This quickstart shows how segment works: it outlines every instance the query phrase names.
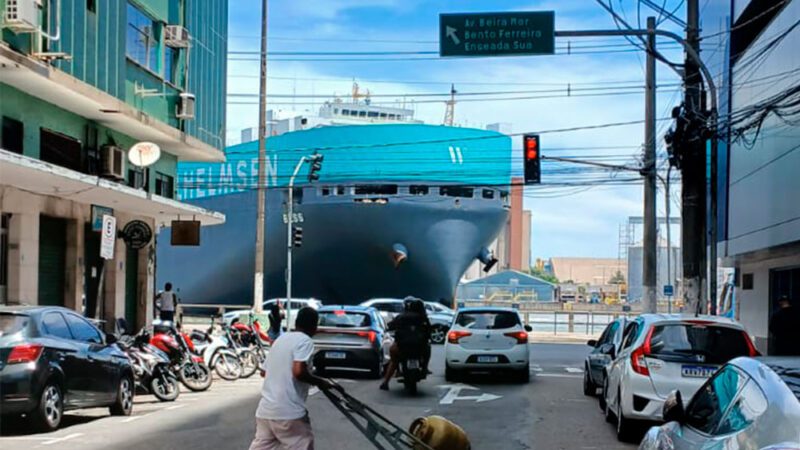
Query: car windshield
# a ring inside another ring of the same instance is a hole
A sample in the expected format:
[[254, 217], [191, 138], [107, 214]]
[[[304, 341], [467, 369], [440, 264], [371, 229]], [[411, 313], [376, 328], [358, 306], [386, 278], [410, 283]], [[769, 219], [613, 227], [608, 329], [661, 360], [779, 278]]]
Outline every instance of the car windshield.
[[24, 328], [27, 324], [29, 319], [28, 316], [15, 314], [0, 313], [0, 337], [7, 336], [18, 332]]
[[463, 312], [459, 314], [456, 322], [459, 326], [472, 329], [503, 329], [512, 328], [520, 324], [519, 318], [516, 313], [501, 311], [502, 312], [492, 311], [477, 311], [473, 312]]
[[320, 312], [319, 317], [319, 327], [325, 327], [349, 328], [366, 327], [371, 326], [371, 321], [369, 315], [365, 313], [338, 310], [334, 311], [328, 311]]
[[746, 356], [750, 354], [750, 350], [745, 333], [741, 330], [727, 327], [704, 324], [684, 323], [680, 324], [656, 325], [651, 338], [651, 354], [658, 356], [685, 358], [707, 363], [722, 364], [738, 356]]

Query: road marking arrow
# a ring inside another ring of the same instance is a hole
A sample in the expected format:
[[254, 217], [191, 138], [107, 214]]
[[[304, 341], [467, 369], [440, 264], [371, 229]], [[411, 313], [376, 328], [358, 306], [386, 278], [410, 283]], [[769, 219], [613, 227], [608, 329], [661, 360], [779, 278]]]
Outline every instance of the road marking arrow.
[[468, 396], [459, 396], [462, 390], [479, 390], [479, 388], [464, 384], [457, 384], [453, 385], [441, 385], [437, 387], [448, 389], [448, 392], [440, 399], [440, 404], [445, 405], [453, 404], [456, 400], [469, 401], [474, 401], [478, 403], [486, 402], [502, 398], [502, 396], [486, 393], [480, 395]]
[[452, 39], [455, 45], [459, 45], [461, 41], [460, 40], [456, 34], [457, 29], [449, 26], [446, 26], [446, 37], [448, 37]]

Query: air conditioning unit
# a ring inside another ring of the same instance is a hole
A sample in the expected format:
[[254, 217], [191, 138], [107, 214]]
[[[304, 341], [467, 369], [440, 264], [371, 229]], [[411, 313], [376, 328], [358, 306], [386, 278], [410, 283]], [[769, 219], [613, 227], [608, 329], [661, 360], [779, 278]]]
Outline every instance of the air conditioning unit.
[[36, 32], [40, 27], [40, 13], [42, 9], [42, 5], [40, 0], [7, 0], [2, 26], [16, 33], [29, 33]]
[[165, 45], [175, 48], [188, 48], [190, 45], [190, 35], [188, 30], [182, 26], [178, 25], [167, 25], [165, 32]]
[[110, 145], [105, 145], [101, 147], [101, 160], [100, 175], [105, 178], [120, 180], [124, 180], [126, 163], [124, 150], [116, 146]]
[[188, 93], [180, 93], [179, 96], [179, 100], [176, 106], [176, 118], [184, 120], [193, 120], [195, 117], [195, 103], [196, 99], [194, 94]]

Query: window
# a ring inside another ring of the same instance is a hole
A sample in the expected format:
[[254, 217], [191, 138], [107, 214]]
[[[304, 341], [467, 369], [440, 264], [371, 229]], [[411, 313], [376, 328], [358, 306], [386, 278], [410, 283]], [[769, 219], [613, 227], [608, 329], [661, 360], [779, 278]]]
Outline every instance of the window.
[[65, 339], [74, 339], [61, 313], [54, 312], [44, 314], [42, 321], [42, 329], [41, 331], [48, 335]]
[[128, 25], [126, 39], [126, 53], [129, 58], [142, 66], [147, 68], [154, 72], [158, 71], [159, 45], [155, 29], [156, 23], [139, 9], [129, 3], [127, 7], [127, 19]]
[[474, 189], [469, 187], [457, 186], [442, 186], [440, 189], [440, 195], [452, 197], [457, 197], [472, 198]]
[[77, 171], [82, 171], [83, 165], [83, 149], [80, 141], [68, 136], [43, 128], [40, 131], [40, 159], [44, 161]]
[[341, 310], [335, 311], [324, 311], [319, 314], [319, 327], [326, 327], [351, 328], [363, 327], [367, 327], [371, 325], [371, 320], [369, 315], [365, 313], [358, 313]]
[[497, 311], [476, 311], [474, 312], [464, 312], [459, 314], [456, 320], [457, 325], [467, 328], [477, 330], [489, 330], [513, 328], [521, 323], [519, 317], [516, 313]]
[[367, 112], [365, 111], [359, 111], [358, 113], [359, 117], [366, 117]]
[[429, 188], [428, 186], [420, 185], [411, 185], [409, 188], [409, 193], [412, 195], [427, 195], [429, 192]]
[[355, 195], [393, 195], [397, 194], [398, 189], [397, 185], [356, 185], [355, 188]]
[[22, 122], [5, 116], [2, 119], [2, 130], [0, 130], [0, 137], [2, 137], [2, 141], [0, 141], [0, 148], [19, 154], [23, 154], [24, 126]]
[[322, 188], [321, 189], [321, 195], [324, 196], [328, 196], [332, 193], [331, 192], [330, 188], [326, 187]]
[[403, 302], [379, 302], [372, 304], [372, 307], [376, 308], [377, 310], [386, 312], [395, 313], [399, 313], [403, 311]]
[[490, 189], [483, 189], [482, 192], [482, 197], [485, 199], [493, 199], [495, 195], [495, 191]]
[[171, 47], [166, 46], [164, 49], [164, 71], [163, 75], [165, 80], [177, 86], [179, 83], [178, 74], [177, 74], [179, 51]]
[[379, 116], [379, 113], [375, 111], [369, 111], [368, 113], [368, 117], [374, 118]]
[[0, 313], [0, 337], [12, 335], [24, 329], [28, 323], [28, 316], [18, 314]]
[[334, 108], [334, 114], [339, 114], [339, 110], [338, 108]]
[[142, 189], [148, 192], [149, 184], [148, 180], [145, 176], [145, 174], [143, 170], [139, 168], [128, 169], [128, 186], [132, 187], [136, 189]]
[[171, 176], [158, 172], [157, 171], [155, 182], [155, 194], [167, 198], [174, 198], [174, 178]]
[[88, 11], [92, 13], [96, 13], [96, 0], [87, 0], [86, 3], [86, 7]]
[[343, 186], [337, 186], [336, 191], [336, 195], [345, 195], [345, 187]]
[[651, 339], [651, 352], [659, 358], [669, 360], [689, 361], [701, 363], [722, 364], [738, 356], [746, 356], [750, 354], [747, 338], [741, 330], [727, 327], [700, 325], [688, 323], [655, 326]]
[[623, 349], [626, 349], [632, 345], [635, 341], [638, 336], [640, 325], [638, 322], [633, 322], [627, 326], [624, 337]]
[[710, 379], [695, 395], [687, 409], [685, 424], [705, 434], [712, 434], [717, 428], [723, 414], [733, 402], [737, 394], [746, 381], [745, 376], [732, 366], [725, 366]]
[[754, 285], [754, 274], [752, 273], [747, 273], [742, 275], [742, 289], [745, 290], [752, 290]]
[[761, 390], [754, 381], [750, 380], [744, 387], [733, 405], [726, 414], [715, 434], [719, 435], [733, 433], [743, 430], [757, 419], [767, 408], [768, 404], [767, 400]]
[[92, 325], [84, 319], [72, 314], [67, 314], [67, 320], [70, 329], [75, 339], [83, 342], [101, 344], [103, 341], [99, 331]]

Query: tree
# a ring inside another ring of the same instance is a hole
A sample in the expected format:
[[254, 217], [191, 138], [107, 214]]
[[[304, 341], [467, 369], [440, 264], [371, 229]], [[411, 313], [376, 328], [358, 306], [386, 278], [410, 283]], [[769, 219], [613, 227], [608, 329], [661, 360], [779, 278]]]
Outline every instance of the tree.
[[611, 278], [609, 281], [609, 284], [613, 284], [618, 285], [625, 284], [626, 282], [624, 275], [618, 270]]
[[559, 281], [556, 276], [536, 267], [531, 267], [528, 271], [528, 273], [535, 277], [554, 284], [559, 284]]

